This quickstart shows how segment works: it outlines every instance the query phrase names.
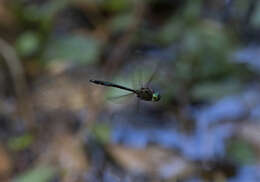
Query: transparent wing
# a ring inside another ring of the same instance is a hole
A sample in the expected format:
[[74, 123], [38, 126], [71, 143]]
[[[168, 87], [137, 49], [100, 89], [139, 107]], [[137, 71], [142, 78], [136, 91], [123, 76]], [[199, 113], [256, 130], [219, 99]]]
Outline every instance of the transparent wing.
[[148, 65], [142, 64], [136, 65], [136, 66], [133, 73], [132, 80], [132, 84], [135, 89], [139, 89], [143, 87], [150, 87], [150, 86], [152, 82], [156, 77], [159, 70], [159, 62], [155, 63], [156, 64], [151, 65], [151, 63], [147, 64]]
[[108, 97], [108, 100], [114, 102], [112, 103], [116, 103], [121, 104], [125, 102], [131, 98], [132, 100], [132, 97], [136, 94], [134, 93], [128, 93], [128, 94], [117, 96]]
[[140, 69], [138, 69], [138, 73], [139, 83], [139, 88], [144, 87], [144, 69], [143, 71], [140, 67]]
[[135, 90], [140, 89], [139, 80], [138, 76], [135, 74], [133, 74], [132, 77], [132, 86]]
[[150, 87], [151, 82], [154, 80], [159, 70], [159, 61], [156, 65], [156, 66], [154, 70], [148, 80], [145, 85], [145, 87]]
[[114, 100], [126, 97], [133, 95], [134, 95], [134, 93], [131, 93], [127, 94], [119, 96], [108, 97], [109, 100]]

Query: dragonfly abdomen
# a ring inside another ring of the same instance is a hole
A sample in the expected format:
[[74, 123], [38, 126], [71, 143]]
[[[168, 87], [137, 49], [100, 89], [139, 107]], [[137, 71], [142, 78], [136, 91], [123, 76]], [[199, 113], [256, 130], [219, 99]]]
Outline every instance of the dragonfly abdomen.
[[136, 90], [132, 89], [119, 85], [115, 84], [111, 82], [106, 81], [94, 80], [89, 80], [90, 82], [101, 85], [111, 87], [113, 87], [129, 91], [135, 93], [136, 93]]
[[89, 80], [90, 82], [101, 85], [108, 86], [112, 86], [115, 85], [110, 82], [97, 80]]

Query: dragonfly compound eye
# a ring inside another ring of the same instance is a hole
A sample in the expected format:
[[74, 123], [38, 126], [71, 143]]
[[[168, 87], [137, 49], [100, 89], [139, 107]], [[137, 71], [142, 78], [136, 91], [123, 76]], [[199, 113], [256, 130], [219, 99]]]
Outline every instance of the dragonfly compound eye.
[[152, 101], [156, 102], [160, 100], [160, 94], [158, 93], [153, 93], [152, 100]]

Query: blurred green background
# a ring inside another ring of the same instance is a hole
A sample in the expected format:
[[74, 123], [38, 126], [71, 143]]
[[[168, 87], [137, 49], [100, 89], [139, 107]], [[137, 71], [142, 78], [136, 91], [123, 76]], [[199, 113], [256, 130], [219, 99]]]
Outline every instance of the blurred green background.
[[[97, 181], [112, 182], [174, 181], [195, 182], [229, 182], [260, 181], [260, 87], [259, 83], [260, 63], [259, 55], [260, 47], [260, 3], [256, 0], [142, 0], [11, 0], [1, 0], [0, 5], [0, 181], [27, 182], [93, 182]], [[137, 102], [137, 98], [131, 97], [115, 100], [109, 98], [127, 93], [120, 90], [91, 84], [88, 79], [99, 79], [113, 82], [137, 89], [147, 82], [154, 75], [151, 88], [161, 93], [162, 98], [159, 103]]]

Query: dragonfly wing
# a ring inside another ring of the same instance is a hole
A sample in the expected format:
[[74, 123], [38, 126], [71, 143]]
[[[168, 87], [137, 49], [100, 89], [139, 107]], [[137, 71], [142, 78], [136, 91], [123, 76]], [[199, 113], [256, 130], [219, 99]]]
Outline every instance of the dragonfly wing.
[[140, 81], [139, 86], [144, 87], [144, 79], [143, 70], [141, 70], [137, 73], [139, 73], [139, 83]]
[[135, 89], [140, 89], [139, 80], [138, 76], [135, 74], [134, 73], [131, 80], [132, 82], [132, 87]]
[[134, 89], [139, 89], [143, 87], [144, 86], [144, 82], [143, 78], [144, 76], [143, 71], [145, 71], [141, 68], [137, 66], [137, 68], [136, 66], [132, 74], [132, 85]]
[[154, 71], [153, 72], [145, 85], [146, 87], [150, 87], [151, 82], [153, 81], [157, 74], [159, 70], [159, 61], [156, 66]]
[[134, 96], [135, 93], [128, 93], [128, 94], [117, 96], [108, 97], [108, 101], [109, 100], [115, 103], [121, 103], [125, 100], [132, 96]]
[[143, 69], [141, 67], [137, 67], [135, 70], [134, 77], [135, 75], [135, 81], [137, 85], [138, 90], [139, 89], [144, 86], [143, 79]]

